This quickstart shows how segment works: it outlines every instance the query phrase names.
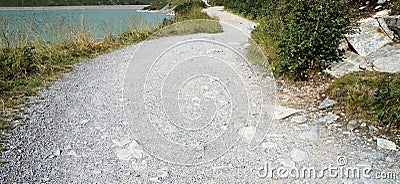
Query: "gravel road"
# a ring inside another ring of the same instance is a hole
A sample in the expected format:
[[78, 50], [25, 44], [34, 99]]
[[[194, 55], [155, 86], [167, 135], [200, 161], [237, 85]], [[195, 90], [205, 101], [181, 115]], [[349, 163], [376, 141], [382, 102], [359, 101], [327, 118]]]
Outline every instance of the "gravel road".
[[[244, 57], [249, 46], [247, 35], [255, 24], [232, 14], [222, 11], [220, 6], [205, 10], [211, 15], [218, 16], [223, 23], [224, 33], [212, 34], [200, 34], [162, 38], [127, 47], [82, 63], [73, 70], [31, 99], [23, 120], [12, 122], [16, 126], [6, 145], [7, 150], [2, 155], [8, 162], [0, 168], [0, 182], [5, 183], [203, 183], [344, 183], [396, 183], [400, 180], [399, 151], [380, 150], [366, 136], [339, 126], [340, 119], [328, 109], [320, 110], [304, 110], [289, 118], [274, 120], [275, 100], [274, 93], [278, 91], [271, 73], [249, 63]], [[398, 179], [379, 179], [382, 173], [396, 175]], [[352, 171], [354, 175], [346, 174]]]

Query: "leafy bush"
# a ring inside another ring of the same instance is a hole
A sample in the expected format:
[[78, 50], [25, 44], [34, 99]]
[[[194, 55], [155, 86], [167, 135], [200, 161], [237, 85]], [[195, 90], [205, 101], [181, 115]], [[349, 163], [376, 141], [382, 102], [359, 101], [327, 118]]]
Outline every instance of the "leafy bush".
[[271, 69], [279, 75], [286, 75], [294, 79], [307, 79], [314, 73], [321, 71], [327, 68], [331, 62], [339, 61], [341, 53], [337, 51], [343, 33], [345, 33], [349, 27], [350, 19], [346, 6], [346, 0], [272, 0], [268, 1], [258, 0], [250, 0], [246, 1], [236, 0], [213, 0], [212, 3], [216, 5], [224, 5], [235, 12], [257, 20], [261, 24], [252, 32], [253, 39], [265, 50], [271, 65]]
[[281, 40], [279, 40], [279, 54], [281, 58], [281, 64], [282, 72], [286, 72], [296, 79], [306, 79], [314, 73], [327, 68], [330, 63], [340, 60], [341, 53], [337, 52], [338, 45], [349, 27], [350, 17], [347, 16], [346, 7], [346, 1], [342, 0], [324, 0], [312, 1], [314, 0], [300, 1], [294, 0], [287, 6], [288, 11], [283, 20], [284, 28]]
[[199, 0], [190, 0], [188, 1], [183, 3], [176, 6], [176, 8], [174, 10], [177, 15], [189, 14], [193, 9], [200, 8], [205, 8], [206, 6], [204, 2]]

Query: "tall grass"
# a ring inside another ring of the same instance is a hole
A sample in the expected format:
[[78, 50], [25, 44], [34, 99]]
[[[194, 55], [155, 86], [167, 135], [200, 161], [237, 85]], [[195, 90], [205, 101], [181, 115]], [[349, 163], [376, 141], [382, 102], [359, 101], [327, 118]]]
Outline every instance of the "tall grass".
[[[34, 30], [33, 21], [19, 23], [20, 28], [16, 29], [11, 28], [10, 20], [3, 16], [0, 20], [0, 29], [2, 34], [0, 36], [0, 112], [0, 129], [4, 130], [9, 128], [9, 121], [16, 117], [13, 113], [7, 113], [17, 110], [17, 105], [23, 103], [27, 96], [35, 95], [37, 91], [49, 85], [50, 82], [59, 78], [65, 72], [70, 70], [74, 64], [82, 61], [143, 40], [152, 33], [154, 26], [144, 25], [144, 21], [140, 20], [136, 21], [135, 25], [132, 24], [128, 30], [118, 35], [113, 34], [110, 30], [108, 35], [101, 39], [96, 38], [87, 28], [85, 21], [53, 24], [49, 24], [50, 20], [44, 20], [43, 27]], [[139, 27], [136, 23], [139, 22]]]

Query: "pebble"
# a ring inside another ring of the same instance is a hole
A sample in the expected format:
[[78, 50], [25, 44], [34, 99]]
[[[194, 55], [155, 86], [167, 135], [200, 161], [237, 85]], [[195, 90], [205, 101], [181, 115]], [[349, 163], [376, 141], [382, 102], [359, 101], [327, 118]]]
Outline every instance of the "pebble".
[[385, 3], [387, 1], [385, 0], [378, 0], [378, 2], [376, 3], [380, 5]]
[[377, 138], [377, 146], [384, 149], [392, 150], [396, 150], [396, 144], [393, 142], [392, 141], [381, 138]]
[[320, 121], [320, 122], [329, 124], [333, 123], [340, 118], [338, 115], [330, 113], [329, 113], [318, 121]]
[[155, 183], [161, 183], [160, 179], [158, 178], [160, 177], [153, 177], [149, 178], [149, 181]]
[[290, 154], [291, 154], [291, 159], [297, 162], [303, 161], [307, 159], [308, 156], [306, 152], [299, 149], [293, 149]]
[[318, 106], [318, 109], [322, 110], [323, 109], [327, 109], [325, 108], [331, 107], [339, 102], [336, 101], [328, 98], [325, 98], [322, 103]]
[[351, 131], [358, 128], [359, 126], [358, 121], [356, 120], [350, 120], [352, 121], [348, 122], [348, 124], [347, 128]]
[[296, 116], [292, 117], [290, 121], [293, 123], [301, 124], [306, 122], [307, 120], [307, 115], [298, 115], [300, 116]]

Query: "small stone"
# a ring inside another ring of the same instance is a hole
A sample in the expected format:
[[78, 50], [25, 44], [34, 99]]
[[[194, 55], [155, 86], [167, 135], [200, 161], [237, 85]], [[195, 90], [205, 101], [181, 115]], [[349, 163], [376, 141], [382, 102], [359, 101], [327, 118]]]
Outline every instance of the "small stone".
[[72, 148], [71, 144], [67, 144], [63, 147], [65, 151], [66, 150], [72, 149]]
[[160, 182], [159, 177], [152, 177], [148, 179], [150, 180], [148, 181], [155, 183], [161, 183], [161, 180]]
[[62, 155], [61, 154], [61, 150], [59, 149], [58, 149], [54, 151], [53, 155], [58, 156]]
[[396, 144], [394, 142], [381, 138], [377, 138], [377, 146], [384, 149], [392, 150], [396, 150]]
[[70, 150], [67, 154], [67, 155], [72, 156], [77, 156], [77, 154], [74, 150]]
[[387, 156], [385, 160], [388, 162], [394, 162], [395, 160], [395, 158], [391, 156], [388, 156], [388, 158]]
[[335, 114], [330, 113], [328, 114], [324, 117], [320, 119], [320, 123], [321, 122], [329, 124], [333, 123], [340, 118], [339, 116]]
[[260, 147], [261, 147], [265, 149], [276, 149], [277, 148], [277, 144], [272, 142], [264, 142], [262, 143], [261, 143]]
[[352, 133], [348, 131], [346, 131], [341, 132], [345, 135], [350, 135]]
[[313, 127], [309, 130], [311, 131], [303, 132], [300, 136], [300, 138], [307, 140], [312, 140], [310, 141], [317, 140], [319, 137], [319, 127]]
[[390, 12], [388, 11], [390, 10], [383, 10], [378, 12], [374, 15], [373, 16], [374, 18], [378, 18], [386, 16], [388, 16]]
[[376, 3], [380, 5], [385, 3], [387, 1], [385, 0], [378, 0], [378, 2]]
[[166, 170], [165, 170], [157, 177], [162, 178], [168, 178], [170, 176], [168, 171]]
[[131, 154], [128, 150], [117, 148], [115, 151], [116, 157], [121, 160], [129, 160], [131, 158]]
[[322, 110], [323, 109], [330, 107], [338, 103], [337, 101], [329, 99], [330, 98], [325, 98], [322, 103], [318, 106], [318, 109]]
[[299, 149], [293, 149], [291, 152], [291, 156], [292, 160], [297, 161], [295, 162], [299, 162], [307, 159], [308, 155], [307, 157], [307, 153]]
[[375, 152], [362, 152], [361, 154], [360, 152], [360, 157], [364, 158], [379, 159], [383, 158], [384, 156], [384, 154], [383, 153]]
[[288, 158], [284, 158], [286, 159], [280, 159], [279, 162], [283, 167], [288, 168], [294, 168], [296, 164], [295, 163], [292, 159]]
[[375, 127], [371, 125], [368, 126], [368, 127], [371, 132], [376, 131], [377, 131], [379, 130]]
[[296, 116], [292, 117], [290, 121], [293, 123], [301, 124], [306, 122], [307, 120], [307, 116], [305, 115], [298, 115], [300, 116]]
[[347, 128], [351, 131], [355, 129], [359, 128], [359, 125], [357, 120], [350, 120], [352, 121], [348, 122]]
[[359, 10], [363, 10], [366, 9], [366, 6], [363, 6], [359, 8]]
[[137, 159], [141, 159], [143, 156], [143, 151], [139, 149], [135, 149], [137, 148], [131, 150], [131, 152], [132, 156]]
[[378, 10], [383, 6], [379, 5], [377, 6], [373, 9]]
[[248, 126], [250, 127], [245, 127], [240, 130], [239, 129], [239, 134], [242, 138], [244, 142], [249, 143], [250, 143], [253, 137], [256, 132], [256, 128], [252, 126]]

